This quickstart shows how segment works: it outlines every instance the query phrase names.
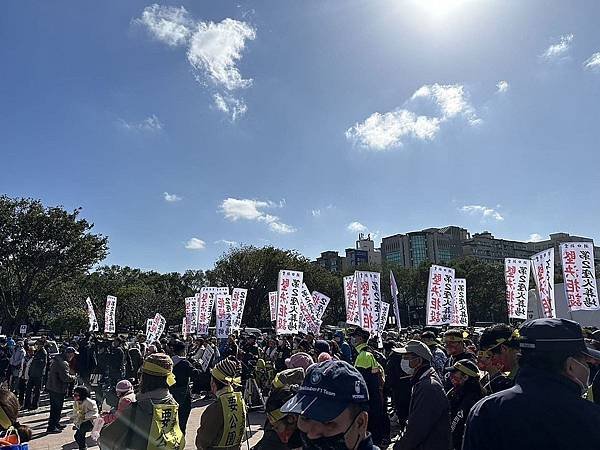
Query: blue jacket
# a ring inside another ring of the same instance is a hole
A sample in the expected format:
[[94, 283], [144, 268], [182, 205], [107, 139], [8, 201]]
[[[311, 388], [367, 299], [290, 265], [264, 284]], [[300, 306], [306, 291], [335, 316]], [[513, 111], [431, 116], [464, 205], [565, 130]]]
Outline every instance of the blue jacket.
[[600, 450], [600, 406], [582, 398], [579, 386], [566, 377], [531, 368], [523, 367], [518, 373], [515, 386], [487, 397], [475, 404], [468, 416], [462, 450], [532, 450], [536, 449], [551, 450]]

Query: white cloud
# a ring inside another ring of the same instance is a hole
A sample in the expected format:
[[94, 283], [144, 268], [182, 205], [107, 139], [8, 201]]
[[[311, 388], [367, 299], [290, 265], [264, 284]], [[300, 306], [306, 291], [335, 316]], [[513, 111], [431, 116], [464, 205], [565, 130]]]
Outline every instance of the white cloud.
[[465, 205], [460, 208], [460, 211], [473, 215], [481, 215], [482, 219], [491, 218], [498, 221], [503, 221], [504, 217], [500, 213], [494, 209], [485, 206], [479, 205]]
[[365, 232], [369, 229], [366, 226], [359, 222], [355, 221], [354, 221], [347, 225], [347, 230], [354, 233]]
[[246, 42], [256, 39], [256, 30], [249, 23], [228, 18], [218, 23], [210, 21], [195, 21], [183, 7], [178, 8], [154, 4], [144, 9], [140, 18], [133, 21], [147, 28], [155, 38], [171, 46], [187, 46], [187, 60], [195, 70], [196, 79], [206, 86], [208, 81], [213, 88], [213, 100], [217, 108], [230, 116], [233, 121], [245, 113], [247, 108], [243, 100], [235, 98], [231, 92], [252, 86], [252, 78], [244, 79], [237, 65], [246, 46]]
[[228, 90], [244, 88], [252, 84], [252, 79], [243, 79], [236, 65], [245, 47], [246, 40], [254, 40], [256, 36], [255, 29], [246, 23], [228, 18], [219, 23], [209, 22], [199, 22], [196, 30], [192, 36], [187, 56], [192, 66], [199, 70], [204, 70], [213, 82], [224, 87]]
[[529, 235], [529, 238], [527, 242], [539, 242], [543, 240], [544, 240], [542, 236], [541, 235], [537, 233], [534, 233]]
[[[373, 150], [379, 151], [402, 146], [406, 139], [413, 139], [425, 141], [431, 141], [436, 137], [443, 123], [458, 116], [464, 117], [472, 126], [481, 122], [469, 100], [469, 96], [464, 87], [458, 84], [450, 85], [441, 85], [436, 83], [432, 85], [424, 85], [417, 90], [405, 104], [404, 108], [398, 108], [393, 111], [384, 113], [374, 112], [362, 122], [357, 122], [345, 132], [345, 137], [356, 145]], [[437, 111], [437, 116], [420, 115], [413, 110], [419, 109], [423, 101], [433, 105]]]
[[229, 246], [237, 246], [238, 244], [238, 242], [229, 240], [221, 239], [216, 241], [215, 240], [215, 244], [221, 244]]
[[185, 244], [185, 248], [191, 250], [201, 250], [205, 249], [206, 243], [202, 240], [195, 237], [193, 237]]
[[239, 99], [227, 94], [223, 95], [216, 93], [213, 97], [215, 105], [219, 110], [229, 115], [232, 122], [235, 122], [237, 119], [245, 114], [247, 110], [247, 106], [243, 100]]
[[119, 119], [119, 122], [122, 127], [128, 130], [139, 131], [157, 132], [163, 130], [163, 125], [160, 121], [157, 116], [153, 114], [140, 122], [128, 122], [123, 119]]
[[544, 60], [551, 61], [561, 59], [566, 56], [571, 46], [571, 44], [575, 36], [571, 33], [560, 36], [559, 40], [551, 45], [545, 50], [541, 56]]
[[192, 32], [190, 28], [194, 26], [194, 22], [189, 16], [189, 14], [183, 6], [179, 8], [168, 6], [160, 6], [155, 4], [145, 8], [140, 18], [136, 19], [134, 22], [141, 24], [147, 27], [151, 34], [157, 39], [171, 46], [185, 45], [188, 40]]
[[319, 209], [313, 209], [311, 212], [312, 216], [315, 217], [319, 217], [321, 214], [321, 210]]
[[497, 83], [497, 92], [499, 93], [503, 93], [509, 90], [509, 84], [507, 81], [503, 80], [502, 80]]
[[177, 202], [182, 200], [183, 199], [179, 196], [175, 194], [169, 194], [168, 192], [164, 192], [163, 195], [165, 201], [170, 202]]
[[583, 63], [584, 68], [595, 72], [600, 72], [600, 52], [597, 52], [593, 54]]
[[281, 234], [286, 234], [296, 232], [295, 228], [282, 222], [278, 217], [264, 212], [263, 209], [281, 207], [285, 205], [284, 199], [278, 204], [270, 201], [266, 202], [257, 200], [228, 198], [221, 203], [220, 208], [226, 219], [232, 221], [236, 221], [240, 219], [245, 220], [254, 220], [267, 223], [270, 229], [275, 232]]

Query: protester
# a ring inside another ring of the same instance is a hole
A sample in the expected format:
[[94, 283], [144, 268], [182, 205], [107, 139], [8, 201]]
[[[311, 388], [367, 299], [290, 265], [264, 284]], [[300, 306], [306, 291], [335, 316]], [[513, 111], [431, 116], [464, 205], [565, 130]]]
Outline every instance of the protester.
[[216, 448], [228, 450], [239, 450], [244, 434], [246, 423], [246, 406], [240, 392], [233, 390], [241, 385], [241, 369], [239, 361], [232, 358], [226, 358], [215, 365], [211, 372], [211, 391], [216, 397], [216, 401], [209, 405], [201, 416], [200, 422], [195, 441], [197, 449], [207, 450]]
[[177, 402], [179, 406], [178, 412], [179, 426], [185, 436], [188, 419], [192, 406], [192, 402], [190, 385], [190, 381], [198, 372], [185, 356], [186, 344], [178, 339], [173, 341], [169, 344], [173, 354], [173, 372], [175, 376], [175, 384], [170, 387], [170, 391]]
[[76, 376], [70, 373], [69, 363], [75, 356], [78, 352], [72, 347], [67, 347], [63, 354], [58, 354], [52, 359], [48, 373], [48, 379], [46, 387], [50, 400], [50, 410], [47, 428], [47, 433], [60, 433], [66, 426], [60, 424], [60, 420], [63, 406], [69, 383], [74, 383], [76, 380]]
[[46, 369], [47, 359], [47, 353], [42, 341], [38, 340], [35, 344], [35, 351], [30, 364], [28, 374], [28, 378], [26, 386], [26, 392], [24, 402], [25, 408], [29, 410], [36, 410], [39, 406], [40, 393], [42, 386], [42, 380]]
[[73, 407], [72, 418], [76, 431], [74, 437], [75, 441], [78, 445], [79, 450], [83, 450], [87, 449], [86, 440], [86, 434], [93, 430], [93, 422], [98, 416], [98, 409], [94, 401], [91, 400], [89, 390], [84, 386], [76, 386], [73, 391]]
[[459, 360], [452, 368], [446, 369], [450, 374], [450, 379], [453, 386], [448, 393], [448, 398], [450, 402], [450, 420], [453, 446], [453, 450], [461, 450], [465, 423], [467, 416], [473, 405], [483, 397], [484, 393], [479, 381], [480, 377], [477, 365], [470, 360]]
[[279, 389], [274, 389], [269, 396], [266, 402], [265, 410], [267, 418], [265, 424], [262, 438], [253, 448], [253, 450], [287, 450], [296, 449], [302, 447], [302, 441], [300, 437], [300, 433], [297, 427], [297, 415], [282, 413], [280, 408], [295, 395], [297, 388], [294, 389], [287, 386]]
[[463, 445], [463, 450], [501, 450], [562, 449], [597, 450], [600, 446], [600, 406], [582, 398], [588, 387], [590, 370], [587, 361], [600, 359], [600, 351], [586, 347], [580, 325], [572, 320], [543, 318], [530, 321], [521, 326], [519, 342], [521, 354], [515, 386], [482, 399], [472, 409], [467, 420]]
[[279, 409], [284, 414], [294, 414], [298, 416], [297, 424], [304, 449], [312, 450], [333, 449], [367, 450], [378, 449], [373, 443], [371, 435], [368, 431], [369, 415], [369, 394], [365, 380], [359, 371], [344, 361], [332, 360], [312, 366], [307, 373], [304, 381], [297, 394]]
[[[448, 356], [444, 367], [444, 371], [454, 365], [458, 361], [464, 359], [469, 359], [476, 363], [476, 356], [470, 352], [466, 351], [464, 332], [459, 329], [450, 329], [445, 332], [443, 337], [444, 343]], [[447, 372], [443, 380], [445, 389], [448, 391], [452, 388], [452, 384], [450, 380]]]
[[499, 368], [500, 372], [494, 377], [490, 378], [489, 385], [490, 391], [495, 393], [513, 386], [515, 377], [518, 370], [519, 341], [518, 340], [519, 334], [507, 325], [503, 324], [497, 324], [485, 329], [480, 338], [480, 350], [487, 352], [491, 359], [490, 363]]
[[370, 333], [360, 328], [356, 328], [351, 335], [353, 344], [358, 354], [354, 364], [365, 380], [369, 394], [369, 410], [370, 420], [368, 429], [372, 435], [373, 441], [375, 445], [385, 445], [389, 444], [389, 431], [386, 435], [387, 428], [384, 417], [388, 417], [385, 411], [385, 405], [383, 397], [384, 371], [382, 367], [376, 359], [367, 344]]
[[129, 407], [123, 410], [114, 422], [102, 429], [99, 440], [100, 447], [104, 450], [118, 450], [127, 449], [144, 450], [148, 448], [159, 448], [167, 450], [182, 449], [185, 445], [185, 438], [179, 427], [178, 420], [178, 406], [174, 398], [169, 392], [169, 386], [174, 384], [173, 365], [171, 358], [163, 353], [154, 353], [146, 358], [142, 367], [142, 373], [140, 381], [140, 391], [135, 402]]
[[115, 390], [118, 398], [118, 402], [117, 407], [109, 412], [102, 415], [102, 417], [104, 424], [108, 425], [116, 420], [122, 412], [124, 410], [136, 401], [136, 397], [133, 386], [129, 380], [122, 380], [117, 383]]
[[432, 366], [443, 380], [444, 374], [444, 370], [446, 363], [447, 358], [446, 354], [440, 347], [435, 334], [431, 331], [426, 331], [421, 334], [421, 340], [427, 345], [430, 350], [432, 354]]
[[451, 446], [451, 431], [450, 426], [449, 403], [442, 382], [431, 364], [432, 356], [428, 347], [421, 341], [411, 340], [400, 351], [403, 355], [402, 366], [404, 371], [411, 376], [412, 392], [405, 434], [394, 444], [394, 450], [448, 450]]
[[343, 360], [349, 363], [353, 363], [352, 352], [351, 346], [345, 341], [344, 331], [339, 330], [334, 333], [334, 339], [338, 344], [341, 354]]
[[24, 347], [24, 343], [22, 340], [18, 340], [9, 361], [10, 388], [13, 392], [18, 394], [19, 381], [21, 372], [22, 372], [23, 364], [26, 354]]
[[15, 442], [16, 435], [9, 438], [12, 444], [19, 442], [29, 442], [32, 438], [32, 431], [28, 426], [22, 425], [18, 422], [19, 403], [17, 397], [11, 392], [5, 389], [0, 389], [0, 431], [5, 432], [11, 428], [15, 428], [18, 437]]

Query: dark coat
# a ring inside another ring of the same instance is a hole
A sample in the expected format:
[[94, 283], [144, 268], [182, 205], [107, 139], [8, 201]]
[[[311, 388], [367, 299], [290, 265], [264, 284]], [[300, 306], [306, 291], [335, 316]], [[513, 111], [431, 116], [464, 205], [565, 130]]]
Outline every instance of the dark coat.
[[46, 388], [49, 391], [62, 394], [66, 394], [68, 389], [68, 384], [76, 381], [76, 376], [69, 374], [69, 365], [62, 355], [57, 355], [51, 360]]
[[537, 369], [522, 367], [517, 376], [516, 385], [512, 388], [484, 398], [475, 405], [468, 416], [462, 450], [501, 450], [505, 449], [518, 450], [542, 449], [547, 450], [600, 450], [600, 406], [581, 398], [580, 386], [565, 377]]
[[412, 377], [413, 386], [406, 431], [400, 440], [394, 445], [394, 450], [447, 450], [451, 448], [451, 440], [449, 402], [441, 381], [434, 368], [428, 368], [424, 370], [419, 370]]
[[452, 437], [453, 449], [457, 450], [461, 450], [465, 423], [468, 415], [471, 409], [483, 396], [482, 390], [477, 379], [472, 379], [474, 384], [466, 384], [459, 389], [453, 388], [448, 392], [448, 396], [450, 403], [450, 420]]
[[42, 378], [47, 364], [47, 354], [46, 350], [42, 346], [42, 348], [36, 351], [33, 356], [29, 369], [29, 378]]

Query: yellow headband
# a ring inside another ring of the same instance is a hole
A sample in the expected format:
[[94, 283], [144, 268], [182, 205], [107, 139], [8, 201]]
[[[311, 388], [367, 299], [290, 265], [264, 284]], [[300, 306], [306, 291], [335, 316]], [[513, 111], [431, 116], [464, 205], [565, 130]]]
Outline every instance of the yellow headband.
[[3, 408], [0, 405], [0, 426], [5, 430], [6, 430], [12, 426], [12, 422], [7, 415]]
[[174, 385], [176, 381], [175, 382], [175, 377], [171, 370], [168, 369], [151, 362], [145, 361], [142, 367], [142, 372], [149, 375], [158, 376], [167, 376], [167, 383], [169, 387]]
[[241, 376], [234, 377], [227, 375], [218, 367], [214, 367], [211, 371], [211, 375], [216, 379], [221, 382], [227, 384], [232, 384], [236, 386], [241, 386]]
[[277, 409], [266, 413], [271, 425], [273, 425], [280, 420], [286, 417], [287, 415], [288, 414], [283, 414], [280, 409]]
[[453, 366], [458, 370], [466, 375], [479, 378], [479, 373], [472, 370], [465, 366], [459, 362], [458, 362]]

